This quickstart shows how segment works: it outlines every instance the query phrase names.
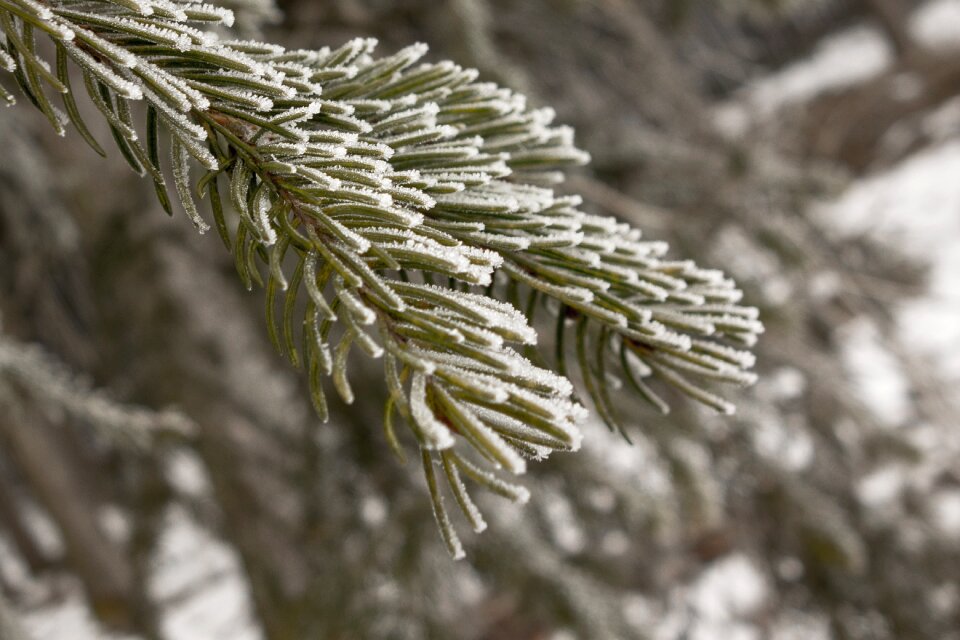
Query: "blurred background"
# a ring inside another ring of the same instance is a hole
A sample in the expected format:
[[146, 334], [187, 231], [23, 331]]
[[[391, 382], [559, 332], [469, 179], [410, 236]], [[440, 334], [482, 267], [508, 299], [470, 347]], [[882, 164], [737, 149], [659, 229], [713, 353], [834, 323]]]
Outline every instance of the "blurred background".
[[245, 293], [215, 235], [197, 236], [186, 218], [166, 219], [147, 183], [134, 177], [117, 153], [101, 161], [72, 133], [60, 140], [26, 103], [0, 115], [0, 638], [46, 640], [580, 639], [727, 640], [957, 640], [960, 631], [960, 0], [282, 0], [232, 0], [242, 30], [291, 47], [316, 48], [360, 36], [378, 37], [382, 54], [418, 40], [431, 44], [431, 59], [451, 58], [556, 109], [595, 160], [564, 187], [585, 197], [586, 210], [618, 216], [673, 246], [673, 253], [736, 276], [768, 327], [758, 348], [760, 383], [729, 395], [740, 407], [731, 419], [680, 403], [668, 417], [630, 403], [632, 447], [599, 424], [586, 424], [584, 451], [535, 464], [525, 480], [534, 497], [525, 508], [480, 496], [491, 527], [467, 541], [468, 561], [452, 563], [439, 540], [419, 468], [398, 464], [381, 438], [382, 374], [369, 366], [366, 400], [321, 426], [312, 414], [303, 379], [272, 352], [263, 326], [261, 297]]

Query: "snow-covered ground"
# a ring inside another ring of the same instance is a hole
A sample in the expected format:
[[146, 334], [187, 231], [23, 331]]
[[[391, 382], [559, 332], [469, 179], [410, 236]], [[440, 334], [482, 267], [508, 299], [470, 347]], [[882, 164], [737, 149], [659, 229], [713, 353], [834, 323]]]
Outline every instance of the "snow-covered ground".
[[156, 570], [152, 578], [151, 595], [160, 602], [171, 603], [163, 620], [163, 631], [170, 639], [185, 640], [258, 640], [262, 638], [251, 618], [252, 610], [248, 589], [240, 571], [239, 562], [233, 550], [199, 526], [180, 508], [172, 508], [167, 515], [168, 523], [155, 558]]
[[[960, 389], [960, 100], [952, 100], [927, 117], [923, 127], [935, 142], [882, 172], [856, 180], [837, 199], [819, 205], [816, 216], [836, 233], [851, 236], [866, 234], [931, 266], [928, 292], [899, 306], [896, 311], [902, 342], [930, 359], [951, 384]], [[715, 111], [718, 125], [731, 136], [745, 135], [754, 125], [790, 105], [803, 103], [824, 92], [859, 83], [883, 72], [892, 62], [892, 50], [875, 27], [858, 26], [825, 39], [808, 58], [747, 86], [732, 100]], [[738, 624], [738, 603], [726, 601], [724, 593], [750, 593], [750, 602], [762, 602], [766, 596], [761, 573], [745, 559], [734, 556], [708, 570], [687, 588], [686, 601], [699, 613], [691, 638], [761, 638], [755, 627]], [[845, 361], [867, 404], [873, 408], [881, 422], [900, 425], [909, 413], [908, 387], [896, 361], [880, 340], [876, 326], [857, 319], [844, 328]], [[921, 7], [911, 18], [912, 34], [928, 47], [960, 47], [960, 0], [934, 0]], [[905, 470], [892, 465], [864, 477], [858, 493], [866, 508], [877, 508], [892, 503], [909, 484], [927, 494], [932, 480], [922, 469]], [[785, 620], [772, 635], [777, 640], [826, 640], [831, 636], [824, 620], [799, 614], [796, 620]], [[942, 490], [932, 496], [930, 506], [937, 526], [950, 536], [960, 530], [960, 492]], [[955, 455], [960, 445], [960, 436], [944, 443], [942, 429], [921, 425], [914, 434], [916, 443], [927, 451], [933, 468], [940, 455]], [[960, 390], [950, 399], [960, 404]], [[723, 586], [712, 590], [709, 585], [718, 583]]]
[[[252, 618], [252, 608], [248, 587], [233, 549], [196, 523], [187, 511], [179, 507], [171, 507], [165, 515], [165, 526], [152, 560], [153, 570], [148, 588], [152, 598], [163, 605], [165, 613], [161, 622], [162, 632], [172, 640], [260, 640], [262, 636]], [[22, 594], [28, 594], [26, 610], [21, 612], [23, 625], [34, 640], [139, 640], [133, 637], [107, 633], [100, 628], [84, 600], [80, 584], [72, 579], [35, 581], [8, 546], [5, 539], [0, 535], [0, 574]], [[178, 493], [195, 497], [204, 494], [207, 482], [202, 468], [192, 454], [184, 452], [170, 457], [167, 474]], [[56, 548], [60, 543], [56, 529], [38, 513], [29, 523], [43, 545]]]
[[[949, 377], [960, 381], [960, 162], [960, 100], [950, 101], [926, 119], [924, 129], [936, 142], [883, 172], [857, 180], [836, 201], [822, 204], [817, 213], [823, 223], [844, 235], [866, 234], [928, 263], [932, 269], [929, 292], [898, 309], [904, 343], [935, 359]], [[807, 58], [750, 84], [715, 112], [718, 125], [732, 136], [741, 135], [782, 108], [807, 101], [824, 92], [862, 82], [886, 70], [892, 62], [892, 51], [877, 28], [861, 24], [824, 39]], [[852, 376], [859, 381], [865, 398], [887, 421], [896, 422], [905, 415], [908, 403], [907, 388], [895, 364], [878, 342], [877, 329], [862, 321], [846, 328], [847, 360]], [[911, 34], [928, 47], [960, 47], [960, 0], [931, 0], [911, 16]]]
[[[751, 82], [731, 100], [716, 111], [717, 124], [724, 130], [733, 135], [744, 134], [756, 120], [768, 117], [787, 106], [806, 102], [820, 94], [862, 82], [882, 73], [893, 63], [893, 50], [878, 28], [865, 24], [852, 27], [823, 39], [806, 59], [793, 63], [778, 72]], [[919, 8], [911, 17], [910, 29], [913, 36], [928, 47], [951, 47], [960, 43], [960, 0], [932, 0]]]
[[[850, 234], [870, 234], [918, 258], [929, 260], [931, 268], [929, 293], [905, 305], [900, 311], [901, 329], [905, 343], [938, 358], [942, 366], [953, 376], [960, 376], [960, 128], [956, 137], [919, 152], [887, 171], [858, 181], [837, 201], [824, 208], [820, 213], [841, 231]], [[960, 105], [952, 104], [948, 108], [960, 114]]]

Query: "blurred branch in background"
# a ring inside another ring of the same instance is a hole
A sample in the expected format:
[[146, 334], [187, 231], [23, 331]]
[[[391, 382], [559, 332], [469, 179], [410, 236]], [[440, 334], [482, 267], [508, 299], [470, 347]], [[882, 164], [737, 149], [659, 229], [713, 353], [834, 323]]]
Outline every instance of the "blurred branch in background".
[[866, 6], [883, 30], [897, 56], [901, 57], [909, 55], [915, 50], [917, 45], [909, 30], [909, 6], [902, 0], [861, 0]]
[[9, 640], [29, 640], [29, 637], [24, 630], [14, 610], [10, 605], [3, 594], [0, 592], [0, 637]]

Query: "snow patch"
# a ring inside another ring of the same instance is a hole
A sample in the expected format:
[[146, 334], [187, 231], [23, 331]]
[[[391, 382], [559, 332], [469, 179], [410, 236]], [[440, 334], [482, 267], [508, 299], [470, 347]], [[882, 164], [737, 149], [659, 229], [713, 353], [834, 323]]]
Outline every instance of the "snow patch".
[[899, 313], [901, 335], [904, 342], [920, 352], [937, 358], [948, 374], [960, 376], [960, 282], [960, 195], [960, 140], [955, 139], [920, 152], [884, 172], [859, 180], [837, 201], [822, 208], [818, 215], [835, 230], [848, 235], [869, 234], [932, 266], [927, 294], [904, 304]]
[[735, 96], [733, 100], [722, 106], [715, 113], [716, 121], [721, 130], [733, 136], [744, 135], [753, 119], [768, 117], [786, 106], [806, 102], [822, 93], [852, 85], [874, 77], [889, 67], [893, 59], [891, 48], [881, 33], [875, 28], [867, 26], [857, 26], [825, 38], [809, 57], [786, 67], [779, 72], [753, 82]]
[[233, 550], [196, 524], [182, 508], [175, 507], [168, 510], [166, 526], [160, 540], [154, 561], [155, 569], [150, 578], [149, 588], [153, 597], [163, 604], [162, 626], [166, 637], [182, 640], [262, 640], [262, 635], [251, 617], [253, 610], [247, 585], [242, 573], [240, 563]]
[[924, 5], [911, 16], [910, 25], [911, 32], [916, 39], [928, 46], [939, 47], [952, 47], [960, 43], [960, 0], [934, 0]]
[[908, 396], [908, 385], [897, 362], [883, 346], [877, 329], [867, 319], [856, 319], [840, 330], [840, 341], [844, 358], [861, 399], [883, 425], [898, 426], [910, 417], [910, 402]]

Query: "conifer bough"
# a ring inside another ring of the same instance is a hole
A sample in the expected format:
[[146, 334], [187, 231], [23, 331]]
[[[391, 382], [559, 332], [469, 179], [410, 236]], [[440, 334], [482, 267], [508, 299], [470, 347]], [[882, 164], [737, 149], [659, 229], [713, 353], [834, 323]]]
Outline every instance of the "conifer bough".
[[[119, 152], [137, 173], [152, 180], [165, 211], [172, 212], [160, 149], [167, 145], [174, 191], [199, 231], [208, 229], [196, 200], [208, 199], [215, 226], [248, 290], [256, 283], [266, 290], [266, 325], [275, 348], [308, 374], [313, 404], [323, 420], [328, 416], [322, 378], [329, 376], [345, 403], [354, 401], [346, 366], [354, 346], [383, 362], [389, 395], [384, 412], [385, 438], [402, 460], [398, 417], [416, 439], [441, 536], [455, 558], [464, 555], [442, 497], [441, 477], [469, 524], [478, 532], [486, 526], [466, 487], [464, 477], [514, 501], [526, 501], [529, 492], [494, 473], [523, 474], [527, 460], [580, 448], [579, 422], [586, 415], [568, 378], [567, 353], [575, 354], [578, 374], [601, 419], [620, 430], [610, 393], [621, 379], [663, 413], [669, 408], [650, 383], [666, 384], [724, 414], [733, 406], [702, 386], [706, 382], [747, 384], [753, 380], [751, 347], [762, 328], [755, 309], [738, 305], [742, 293], [723, 274], [665, 258], [666, 244], [642, 240], [638, 231], [613, 219], [581, 213], [579, 198], [554, 194], [565, 167], [586, 163], [588, 156], [574, 147], [570, 128], [553, 126], [550, 109], [528, 109], [522, 96], [477, 79], [477, 73], [449, 62], [419, 63], [427, 47], [417, 44], [388, 57], [374, 57], [374, 40], [358, 38], [337, 49], [291, 50], [263, 42], [223, 39], [206, 28], [232, 26], [230, 10], [189, 0], [0, 0], [0, 24], [5, 35], [0, 63], [61, 136], [71, 124], [99, 155], [106, 154], [80, 116], [74, 85], [79, 84], [106, 121]], [[554, 315], [556, 347], [552, 355], [537, 353], [533, 319], [537, 311]], [[55, 61], [47, 61], [39, 48], [38, 35], [53, 41]], [[0, 97], [12, 105], [14, 96], [0, 86]], [[195, 181], [190, 168], [198, 163], [202, 170]]]

